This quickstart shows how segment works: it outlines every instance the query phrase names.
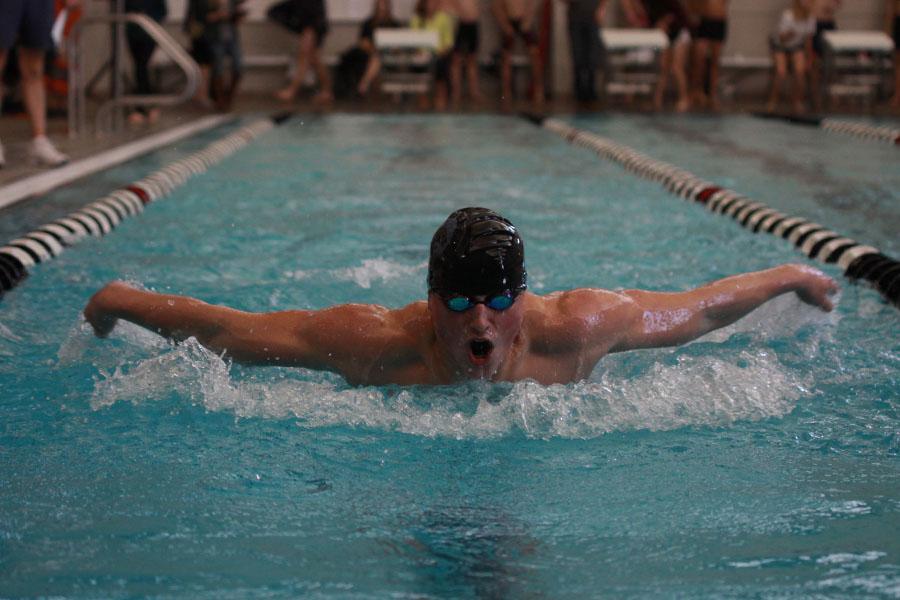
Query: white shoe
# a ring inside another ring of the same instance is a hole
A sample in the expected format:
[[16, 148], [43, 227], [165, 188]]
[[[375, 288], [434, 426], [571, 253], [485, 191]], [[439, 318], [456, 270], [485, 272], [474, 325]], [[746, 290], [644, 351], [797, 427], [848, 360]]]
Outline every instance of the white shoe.
[[58, 151], [49, 139], [45, 136], [40, 136], [33, 139], [29, 147], [29, 154], [33, 162], [41, 165], [53, 167], [60, 166], [68, 162], [70, 157]]

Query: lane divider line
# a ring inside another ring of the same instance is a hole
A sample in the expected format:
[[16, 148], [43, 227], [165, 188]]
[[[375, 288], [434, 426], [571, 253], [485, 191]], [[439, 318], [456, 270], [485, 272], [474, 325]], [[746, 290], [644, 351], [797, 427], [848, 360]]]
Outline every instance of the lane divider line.
[[709, 182], [673, 165], [656, 160], [629, 147], [589, 132], [577, 129], [557, 119], [531, 115], [522, 115], [529, 121], [558, 135], [574, 145], [590, 149], [601, 157], [612, 161], [642, 178], [661, 183], [664, 188], [684, 199], [702, 204], [712, 212], [729, 216], [741, 225], [755, 233], [765, 232], [787, 240], [810, 258], [838, 266], [846, 277], [854, 281], [867, 281], [889, 301], [900, 308], [900, 262], [884, 254], [875, 247], [865, 245], [803, 218], [787, 215], [733, 191]]
[[42, 195], [52, 190], [99, 171], [104, 170], [201, 132], [209, 130], [232, 120], [234, 117], [226, 115], [214, 115], [201, 118], [114, 148], [84, 159], [74, 161], [64, 166], [28, 177], [0, 187], [0, 210], [28, 198]]
[[67, 248], [89, 237], [101, 237], [109, 233], [123, 221], [141, 213], [147, 205], [165, 197], [193, 176], [198, 175], [237, 151], [268, 130], [285, 121], [287, 117], [280, 115], [256, 121], [209, 145], [204, 149], [177, 161], [147, 176], [86, 205], [80, 209], [51, 223], [46, 224], [9, 242], [0, 248], [0, 297], [20, 283], [34, 267], [59, 255]]
[[783, 121], [799, 125], [818, 127], [833, 132], [849, 135], [860, 138], [880, 141], [895, 145], [900, 147], [900, 129], [887, 126], [875, 126], [863, 123], [828, 117], [798, 116], [776, 113], [753, 113], [756, 117], [766, 119]]

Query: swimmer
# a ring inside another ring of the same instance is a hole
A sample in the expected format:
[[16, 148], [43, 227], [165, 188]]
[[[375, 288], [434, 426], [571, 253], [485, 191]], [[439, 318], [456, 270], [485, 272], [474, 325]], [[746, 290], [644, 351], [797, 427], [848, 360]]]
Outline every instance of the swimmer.
[[774, 297], [793, 292], [804, 302], [830, 312], [837, 283], [819, 271], [803, 265], [784, 265], [762, 271], [733, 276], [684, 292], [613, 291], [585, 288], [540, 295], [528, 292], [523, 242], [517, 229], [498, 213], [482, 208], [466, 208], [453, 212], [433, 235], [430, 252], [427, 299], [394, 310], [377, 305], [345, 304], [319, 310], [296, 310], [266, 313], [251, 313], [208, 304], [193, 298], [144, 291], [120, 282], [110, 283], [91, 298], [83, 312], [98, 337], [107, 337], [121, 318], [173, 339], [195, 338], [207, 348], [243, 363], [302, 367], [337, 372], [353, 385], [420, 384], [448, 384], [473, 379], [496, 381], [535, 380], [543, 384], [566, 383], [588, 378], [597, 362], [607, 353], [683, 344], [732, 323]]

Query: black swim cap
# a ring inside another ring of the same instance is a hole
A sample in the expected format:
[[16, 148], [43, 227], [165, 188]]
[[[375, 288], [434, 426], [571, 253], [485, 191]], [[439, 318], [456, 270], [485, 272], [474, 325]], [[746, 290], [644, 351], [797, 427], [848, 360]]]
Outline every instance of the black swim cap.
[[486, 208], [469, 207], [454, 211], [436, 231], [431, 241], [428, 278], [428, 290], [440, 293], [457, 293], [471, 296], [486, 295], [503, 291], [520, 292], [527, 288], [527, 275], [524, 264], [524, 244], [516, 229], [509, 220]]

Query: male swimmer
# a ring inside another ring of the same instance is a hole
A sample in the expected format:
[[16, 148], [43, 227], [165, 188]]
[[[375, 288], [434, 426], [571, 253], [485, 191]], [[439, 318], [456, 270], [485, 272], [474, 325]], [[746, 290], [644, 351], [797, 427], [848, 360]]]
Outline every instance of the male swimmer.
[[99, 337], [106, 337], [121, 318], [173, 339], [195, 338], [205, 346], [241, 362], [292, 366], [335, 371], [355, 385], [410, 384], [448, 384], [469, 379], [504, 381], [532, 379], [544, 384], [573, 382], [588, 377], [598, 361], [608, 353], [634, 349], [678, 345], [733, 322], [775, 296], [795, 291], [801, 300], [829, 312], [833, 306], [829, 296], [839, 289], [835, 282], [819, 271], [803, 265], [784, 265], [767, 270], [733, 276], [684, 292], [611, 291], [585, 288], [539, 296], [528, 291], [523, 242], [516, 228], [498, 213], [482, 208], [466, 208], [453, 212], [434, 234], [430, 250], [427, 299], [395, 310], [376, 305], [346, 304], [323, 309], [252, 313], [211, 305], [193, 298], [142, 291], [120, 282], [111, 282], [90, 299], [83, 313]]

